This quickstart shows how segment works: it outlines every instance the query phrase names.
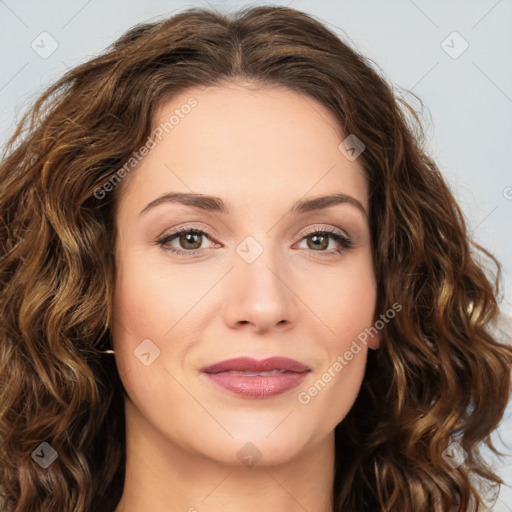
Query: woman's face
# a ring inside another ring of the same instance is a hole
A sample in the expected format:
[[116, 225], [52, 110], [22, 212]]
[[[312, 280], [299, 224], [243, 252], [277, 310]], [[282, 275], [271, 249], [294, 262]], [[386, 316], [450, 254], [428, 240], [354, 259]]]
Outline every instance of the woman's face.
[[[376, 282], [373, 270], [369, 223], [368, 184], [361, 164], [338, 148], [347, 135], [341, 133], [332, 114], [314, 100], [281, 87], [252, 90], [236, 85], [187, 90], [163, 106], [156, 115], [154, 144], [139, 164], [125, 179], [116, 214], [118, 236], [116, 250], [117, 273], [114, 306], [113, 340], [118, 370], [127, 393], [127, 419], [137, 428], [158, 433], [160, 438], [183, 450], [227, 464], [246, 464], [249, 458], [273, 465], [290, 460], [329, 438], [354, 403], [363, 378], [368, 347], [377, 348], [379, 335], [364, 335], [375, 320]], [[206, 367], [240, 356], [260, 360], [276, 357], [288, 358], [303, 365], [302, 369], [277, 361], [261, 368], [229, 364], [219, 373], [204, 373]], [[307, 204], [309, 200], [341, 193], [350, 200]], [[179, 198], [153, 202], [167, 194], [185, 194]], [[263, 370], [277, 369], [279, 374], [258, 376]], [[187, 232], [172, 236], [178, 228]]]

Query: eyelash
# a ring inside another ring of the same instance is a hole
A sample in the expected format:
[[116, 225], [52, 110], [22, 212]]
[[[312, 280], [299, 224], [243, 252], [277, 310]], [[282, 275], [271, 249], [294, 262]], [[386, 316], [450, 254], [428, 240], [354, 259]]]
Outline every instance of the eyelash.
[[[158, 239], [157, 244], [164, 250], [178, 255], [195, 256], [208, 249], [183, 250], [164, 246], [176, 238], [183, 233], [206, 235], [206, 238], [211, 239], [212, 235], [208, 231], [195, 228], [185, 227], [165, 235]], [[310, 236], [319, 234], [324, 235], [326, 234], [336, 241], [341, 247], [341, 249], [335, 249], [334, 251], [340, 254], [352, 248], [354, 244], [351, 238], [337, 230], [330, 228], [326, 228], [321, 230], [312, 230], [304, 233], [300, 241], [304, 240]], [[328, 257], [333, 255], [333, 251], [316, 251], [308, 248], [307, 251], [316, 258], [318, 253], [326, 253]]]

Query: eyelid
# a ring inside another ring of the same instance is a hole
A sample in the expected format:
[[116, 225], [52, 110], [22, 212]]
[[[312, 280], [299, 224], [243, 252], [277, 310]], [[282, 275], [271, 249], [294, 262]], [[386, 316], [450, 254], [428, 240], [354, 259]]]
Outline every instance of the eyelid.
[[[210, 238], [214, 238], [215, 236], [212, 230], [208, 227], [204, 225], [197, 225], [193, 224], [185, 224], [184, 226], [180, 226], [176, 228], [167, 234], [165, 233], [159, 236], [160, 239], [169, 235], [174, 235], [178, 234], [183, 231], [188, 230], [193, 231], [191, 230], [203, 231], [208, 234]], [[336, 233], [349, 239], [352, 238], [348, 233], [339, 228], [331, 226], [320, 226], [316, 225], [306, 230], [301, 232], [297, 236], [301, 236], [301, 239], [307, 235], [321, 231]]]
[[186, 224], [172, 228], [169, 232], [165, 232], [157, 238], [161, 239], [168, 236], [172, 235], [176, 235], [184, 231], [194, 231], [194, 230], [203, 232], [207, 234], [210, 238], [214, 238], [215, 235], [211, 229], [205, 225], [201, 224], [187, 223]]
[[[195, 232], [199, 234], [205, 234], [209, 240], [218, 246], [220, 244], [215, 239], [211, 229], [203, 225], [199, 226], [192, 224], [187, 224], [176, 228], [169, 233], [161, 235], [157, 240], [157, 244], [161, 246], [164, 251], [179, 255], [185, 255], [192, 257], [199, 254], [214, 248], [214, 247], [199, 249], [189, 250], [173, 248], [164, 248], [165, 244], [176, 238], [182, 233]], [[331, 234], [335, 241], [342, 246], [342, 249], [335, 249], [334, 251], [340, 254], [353, 247], [353, 238], [341, 229], [333, 226], [320, 226], [316, 225], [307, 229], [299, 234], [299, 239], [294, 245], [301, 242], [311, 234], [322, 233]], [[333, 256], [333, 248], [329, 251], [315, 251], [308, 248], [307, 251], [311, 253], [317, 253]]]
[[164, 250], [172, 254], [181, 255], [194, 256], [200, 253], [203, 253], [215, 247], [200, 249], [188, 250], [173, 248], [165, 248], [165, 244], [166, 244], [178, 237], [181, 233], [196, 232], [200, 234], [206, 234], [208, 239], [217, 245], [220, 243], [215, 240], [211, 229], [203, 225], [197, 226], [197, 225], [189, 223], [175, 228], [168, 233], [163, 234], [158, 237], [156, 243]]
[[350, 235], [339, 228], [330, 226], [328, 227], [317, 226], [300, 233], [301, 239], [306, 236], [313, 233], [320, 232], [335, 233], [348, 239], [352, 239]]

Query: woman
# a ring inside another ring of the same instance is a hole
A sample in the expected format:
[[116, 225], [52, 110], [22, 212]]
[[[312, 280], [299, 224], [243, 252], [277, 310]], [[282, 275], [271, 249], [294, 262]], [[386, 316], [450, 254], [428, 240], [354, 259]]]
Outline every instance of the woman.
[[1, 411], [1, 481], [4, 511], [179, 511], [256, 510], [325, 512], [481, 510], [489, 488], [501, 481], [478, 453], [500, 421], [509, 398], [512, 350], [493, 335], [489, 327], [498, 319], [497, 286], [478, 260], [474, 248], [499, 266], [493, 256], [470, 240], [461, 212], [434, 162], [421, 150], [421, 139], [401, 107], [387, 84], [363, 58], [312, 17], [292, 8], [260, 6], [229, 16], [202, 9], [190, 9], [161, 22], [136, 26], [100, 56], [72, 70], [43, 94], [14, 133], [0, 169], [1, 255], [0, 261]]

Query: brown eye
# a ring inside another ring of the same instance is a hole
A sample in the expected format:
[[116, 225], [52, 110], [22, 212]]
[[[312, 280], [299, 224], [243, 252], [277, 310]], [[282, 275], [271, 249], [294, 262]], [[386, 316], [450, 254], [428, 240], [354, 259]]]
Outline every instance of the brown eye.
[[[305, 240], [307, 245], [307, 250], [311, 253], [325, 253], [326, 256], [332, 255], [334, 252], [341, 253], [353, 247], [353, 242], [351, 238], [341, 232], [327, 229], [328, 230], [319, 230], [307, 233], [302, 238], [301, 242]], [[328, 250], [330, 240], [334, 240], [338, 247], [330, 250]]]
[[189, 231], [180, 233], [177, 237], [179, 241], [181, 248], [194, 250], [200, 248], [202, 244], [202, 234], [195, 232]]
[[[175, 254], [193, 256], [205, 251], [207, 249], [201, 248], [203, 238], [210, 239], [209, 234], [202, 230], [190, 228], [185, 228], [166, 235], [157, 240], [157, 244], [167, 251]], [[175, 239], [177, 241], [178, 247], [171, 244]]]
[[[322, 249], [327, 249], [327, 248], [329, 244], [329, 236], [324, 234], [313, 234], [315, 235], [310, 235], [305, 238], [308, 240], [308, 249], [309, 248], [313, 250]], [[312, 243], [309, 243], [310, 239]]]

